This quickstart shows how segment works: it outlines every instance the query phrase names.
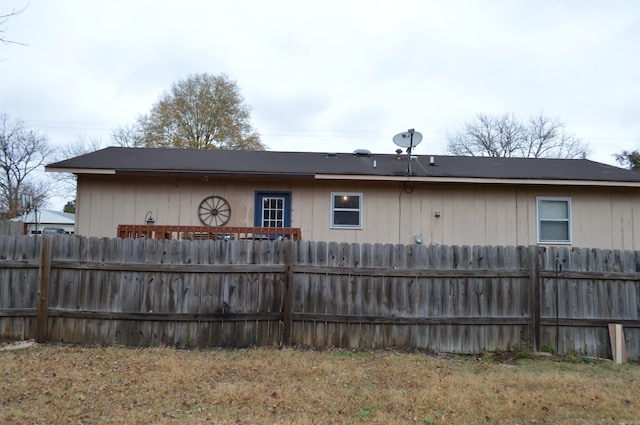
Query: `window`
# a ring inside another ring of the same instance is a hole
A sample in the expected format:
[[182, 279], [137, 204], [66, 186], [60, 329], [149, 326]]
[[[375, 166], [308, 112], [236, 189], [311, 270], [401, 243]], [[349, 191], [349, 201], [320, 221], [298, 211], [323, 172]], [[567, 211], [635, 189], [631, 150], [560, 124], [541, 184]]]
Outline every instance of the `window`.
[[280, 197], [263, 197], [262, 208], [262, 220], [261, 227], [283, 227], [284, 211], [284, 198]]
[[570, 198], [547, 198], [539, 197], [537, 200], [538, 236], [538, 243], [571, 244], [571, 207]]
[[331, 228], [362, 228], [362, 194], [358, 193], [331, 193]]
[[256, 192], [255, 199], [255, 207], [254, 226], [259, 227], [291, 227], [291, 192]]

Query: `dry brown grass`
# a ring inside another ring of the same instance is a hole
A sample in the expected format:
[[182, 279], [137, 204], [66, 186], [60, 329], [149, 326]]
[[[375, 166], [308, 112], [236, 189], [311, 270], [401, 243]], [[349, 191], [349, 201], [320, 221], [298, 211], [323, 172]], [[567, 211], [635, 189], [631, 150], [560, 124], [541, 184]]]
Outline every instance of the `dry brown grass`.
[[594, 364], [563, 362], [552, 359], [525, 359], [506, 363], [462, 357], [446, 358], [415, 353], [382, 352], [362, 353], [284, 349], [186, 351], [171, 349], [141, 349], [40, 345], [30, 349], [0, 352], [0, 422], [4, 424], [170, 424], [230, 424], [241, 423], [264, 424], [329, 424], [333, 423], [426, 424], [526, 424], [530, 423], [567, 424], [640, 422], [640, 369], [637, 364], [617, 365], [610, 362], [598, 362]]

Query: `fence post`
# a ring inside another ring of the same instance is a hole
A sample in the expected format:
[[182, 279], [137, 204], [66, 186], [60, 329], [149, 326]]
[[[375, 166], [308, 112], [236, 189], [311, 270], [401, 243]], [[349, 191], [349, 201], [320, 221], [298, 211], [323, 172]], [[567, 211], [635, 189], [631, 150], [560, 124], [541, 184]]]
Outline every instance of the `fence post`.
[[540, 324], [540, 283], [538, 257], [538, 246], [532, 244], [529, 248], [529, 288], [528, 295], [529, 299], [530, 331], [530, 335], [529, 337], [534, 351], [538, 351], [540, 348], [540, 339], [541, 335]]
[[288, 240], [285, 245], [285, 285], [283, 309], [283, 345], [287, 346], [291, 345], [292, 326], [293, 322], [292, 314], [293, 304], [293, 283], [294, 279], [293, 266], [293, 240]]
[[49, 236], [44, 236], [42, 240], [38, 281], [37, 313], [36, 320], [36, 338], [37, 342], [45, 342], [48, 338], [48, 313], [49, 291], [51, 272], [52, 244], [53, 238]]

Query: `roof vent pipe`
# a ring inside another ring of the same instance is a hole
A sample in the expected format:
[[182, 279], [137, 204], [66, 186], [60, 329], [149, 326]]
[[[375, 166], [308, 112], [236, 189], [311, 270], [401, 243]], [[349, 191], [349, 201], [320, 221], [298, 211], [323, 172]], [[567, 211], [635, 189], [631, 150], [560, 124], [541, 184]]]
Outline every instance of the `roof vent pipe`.
[[434, 156], [430, 156], [429, 159], [429, 164], [432, 166], [436, 165], [435, 164], [435, 158]]

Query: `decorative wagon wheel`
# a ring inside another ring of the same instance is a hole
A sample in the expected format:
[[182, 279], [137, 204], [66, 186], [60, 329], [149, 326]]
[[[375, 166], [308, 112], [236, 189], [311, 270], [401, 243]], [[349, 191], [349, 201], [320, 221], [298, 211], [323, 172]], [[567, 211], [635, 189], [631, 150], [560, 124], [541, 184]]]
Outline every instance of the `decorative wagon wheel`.
[[217, 196], [209, 196], [202, 201], [199, 206], [198, 211], [199, 218], [202, 223], [207, 226], [223, 226], [230, 220], [231, 210], [229, 203], [223, 197]]

